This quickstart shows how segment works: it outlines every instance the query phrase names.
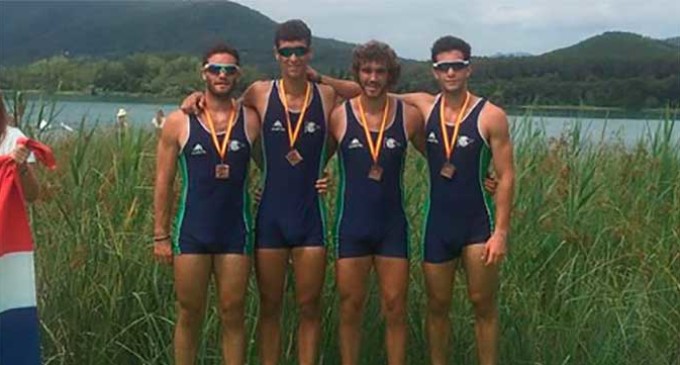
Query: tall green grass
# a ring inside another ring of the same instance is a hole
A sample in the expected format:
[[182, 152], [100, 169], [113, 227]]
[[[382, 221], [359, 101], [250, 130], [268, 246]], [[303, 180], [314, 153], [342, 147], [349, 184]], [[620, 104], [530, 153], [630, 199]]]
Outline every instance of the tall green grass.
[[[680, 183], [680, 145], [672, 137], [671, 119], [634, 145], [586, 143], [579, 123], [559, 139], [548, 139], [541, 130], [532, 129], [529, 123], [515, 122], [517, 180], [509, 258], [503, 266], [499, 302], [501, 321], [501, 364], [680, 364]], [[122, 136], [113, 131], [80, 129], [78, 134], [52, 140], [59, 164], [58, 172], [40, 174], [45, 187], [43, 200], [33, 205], [31, 214], [37, 245], [37, 269], [44, 360], [46, 364], [170, 364], [172, 332], [175, 313], [171, 269], [155, 264], [151, 255], [152, 207], [155, 137], [152, 131], [132, 129]], [[425, 160], [410, 153], [405, 177], [407, 212], [411, 225], [412, 266], [408, 316], [409, 332], [408, 364], [427, 364], [427, 356], [423, 322], [426, 297], [420, 268], [422, 209], [427, 191]], [[475, 363], [473, 319], [461, 271], [452, 308], [453, 330], [451, 364]], [[339, 364], [337, 341], [338, 314], [333, 265], [329, 266], [324, 294], [322, 364]], [[375, 282], [365, 314], [362, 364], [382, 364], [386, 362]], [[213, 304], [206, 319], [198, 364], [219, 364], [218, 321]], [[283, 323], [283, 364], [295, 364], [293, 283], [289, 281]], [[248, 353], [251, 365], [256, 363], [257, 290], [252, 282], [247, 309]], [[330, 227], [334, 221], [334, 189], [327, 197]], [[335, 259], [334, 250], [329, 249], [329, 263]]]

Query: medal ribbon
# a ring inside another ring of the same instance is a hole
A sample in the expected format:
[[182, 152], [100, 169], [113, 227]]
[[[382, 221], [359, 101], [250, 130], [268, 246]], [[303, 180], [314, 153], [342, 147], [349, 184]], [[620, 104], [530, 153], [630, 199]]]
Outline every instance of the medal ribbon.
[[383, 137], [386, 124], [389, 107], [389, 98], [386, 99], [381, 125], [379, 130], [378, 137], [377, 141], [374, 143], [371, 136], [361, 100], [361, 97], [358, 97], [358, 102], [360, 113], [360, 117], [363, 128], [365, 132], [366, 138], [368, 143], [371, 156], [375, 164], [377, 164], [379, 156], [382, 146]]
[[445, 152], [446, 161], [450, 161], [453, 151], [455, 147], [455, 142], [458, 136], [461, 122], [462, 122], [462, 118], [467, 109], [470, 99], [470, 94], [471, 93], [467, 92], [464, 104], [458, 113], [455, 124], [453, 134], [450, 139], [449, 139], [445, 121], [445, 97], [442, 93], [440, 107], [440, 117], [441, 131], [444, 142]]
[[287, 129], [289, 140], [290, 148], [293, 148], [297, 139], [299, 135], [299, 132], [303, 123], [303, 119], [307, 109], [311, 93], [311, 89], [309, 81], [307, 82], [306, 87], [304, 103], [295, 128], [293, 132], [293, 129], [291, 123], [285, 90], [284, 82], [281, 78], [280, 85], [280, 98], [283, 104], [285, 110], [285, 114], [288, 128]]
[[211, 134], [211, 138], [219, 156], [222, 163], [224, 162], [226, 155], [228, 142], [232, 133], [234, 122], [236, 115], [236, 105], [233, 99], [231, 101], [232, 107], [232, 111], [230, 116], [225, 135], [221, 145], [218, 140], [213, 120], [209, 111], [206, 107], [205, 114], [207, 119]]

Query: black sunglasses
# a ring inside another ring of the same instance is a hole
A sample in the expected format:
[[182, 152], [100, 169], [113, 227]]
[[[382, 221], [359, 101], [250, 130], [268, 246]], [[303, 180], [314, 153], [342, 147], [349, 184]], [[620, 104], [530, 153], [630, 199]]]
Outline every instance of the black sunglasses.
[[288, 58], [294, 55], [298, 57], [301, 57], [305, 55], [309, 52], [309, 48], [303, 46], [299, 46], [297, 47], [288, 47], [278, 48], [277, 51], [280, 56]]
[[469, 66], [470, 62], [469, 60], [458, 60], [454, 61], [442, 61], [433, 63], [433, 68], [438, 71], [443, 72], [448, 72], [449, 69], [453, 69], [455, 71], [459, 71]]
[[232, 75], [236, 74], [239, 70], [239, 66], [234, 64], [225, 64], [209, 63], [203, 66], [203, 70], [209, 73], [214, 75], [218, 75], [223, 72], [227, 75]]

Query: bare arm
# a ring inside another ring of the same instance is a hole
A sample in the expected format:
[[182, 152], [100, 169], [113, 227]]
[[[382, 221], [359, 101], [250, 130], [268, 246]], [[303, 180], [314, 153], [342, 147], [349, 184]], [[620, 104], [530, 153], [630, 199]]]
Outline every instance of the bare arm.
[[425, 115], [433, 105], [436, 97], [428, 93], [422, 92], [415, 92], [417, 93], [396, 94], [390, 93], [389, 95], [405, 102], [406, 103], [416, 107], [421, 111], [421, 114]]
[[[155, 252], [158, 259], [163, 262], [171, 263], [170, 248], [170, 217], [172, 204], [171, 200], [173, 196], [172, 191], [177, 168], [176, 163], [180, 148], [180, 141], [186, 130], [186, 115], [180, 111], [175, 111], [169, 115], [162, 129], [160, 138], [157, 146], [156, 167], [156, 177], [154, 195], [154, 234]], [[162, 254], [159, 254], [159, 246], [163, 248]]]
[[514, 188], [514, 180], [513, 149], [509, 134], [508, 122], [504, 112], [499, 110], [497, 116], [489, 126], [489, 141], [492, 152], [494, 169], [498, 178], [498, 185], [496, 195], [496, 231], [508, 232], [509, 231], [511, 210]]
[[[324, 75], [318, 72], [310, 66], [308, 66], [307, 75], [309, 80], [317, 83], [330, 86], [334, 91], [338, 98], [348, 100], [361, 94], [361, 88], [358, 83], [348, 80], [339, 79], [326, 75]], [[337, 97], [333, 104], [338, 104]]]
[[34, 202], [38, 197], [40, 188], [36, 177], [33, 168], [34, 163], [28, 161], [30, 154], [30, 150], [24, 144], [18, 144], [10, 154], [10, 156], [15, 161], [18, 166], [19, 175], [25, 200], [28, 202]]
[[25, 199], [28, 202], [33, 202], [37, 200], [39, 196], [40, 191], [40, 187], [34, 172], [34, 163], [26, 163], [19, 168], [20, 177]]
[[483, 112], [482, 121], [487, 134], [493, 157], [493, 164], [498, 183], [495, 195], [496, 211], [494, 232], [488, 243], [487, 265], [499, 262], [505, 256], [507, 235], [510, 227], [510, 220], [514, 189], [514, 175], [513, 149], [509, 133], [508, 121], [505, 112], [501, 109], [493, 105], [489, 105]]

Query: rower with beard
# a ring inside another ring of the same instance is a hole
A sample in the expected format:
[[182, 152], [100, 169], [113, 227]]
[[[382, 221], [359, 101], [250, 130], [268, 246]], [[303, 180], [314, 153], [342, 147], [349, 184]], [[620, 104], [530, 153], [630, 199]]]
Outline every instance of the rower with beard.
[[[218, 293], [222, 333], [222, 351], [224, 364], [245, 364], [245, 346], [244, 305], [250, 268], [253, 237], [249, 209], [250, 205], [246, 187], [252, 142], [259, 137], [259, 118], [255, 111], [238, 103], [231, 94], [240, 75], [239, 54], [235, 49], [220, 43], [204, 55], [201, 75], [205, 83], [205, 109], [199, 114], [186, 115], [178, 109], [169, 115], [163, 127], [157, 150], [156, 186], [154, 200], [155, 210], [154, 253], [158, 261], [173, 265], [178, 312], [174, 338], [175, 365], [195, 364], [199, 336], [206, 305], [207, 289], [212, 274], [215, 278]], [[170, 215], [173, 183], [178, 168], [182, 179], [181, 193], [174, 232], [170, 232]]]
[[404, 364], [406, 360], [407, 329], [406, 324], [406, 300], [409, 277], [408, 244], [408, 225], [404, 209], [402, 181], [408, 141], [412, 140], [419, 149], [423, 149], [422, 118], [416, 109], [388, 95], [388, 89], [398, 81], [400, 69], [395, 52], [385, 43], [373, 41], [355, 48], [353, 58], [353, 71], [362, 91], [361, 95], [346, 102], [332, 113], [329, 132], [338, 143], [340, 186], [338, 196], [337, 233], [337, 282], [340, 295], [340, 347], [343, 364], [357, 364], [361, 339], [360, 330], [369, 274], [373, 267], [377, 272], [380, 290], [382, 313], [386, 322], [386, 345], [388, 364]]

